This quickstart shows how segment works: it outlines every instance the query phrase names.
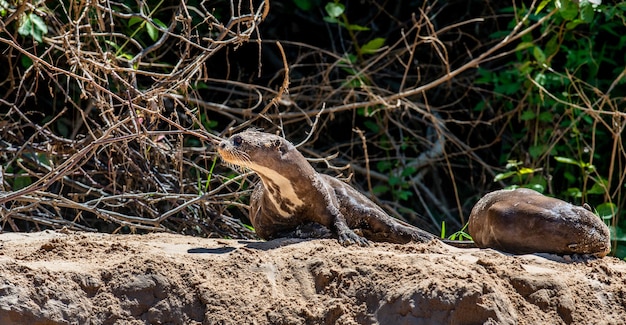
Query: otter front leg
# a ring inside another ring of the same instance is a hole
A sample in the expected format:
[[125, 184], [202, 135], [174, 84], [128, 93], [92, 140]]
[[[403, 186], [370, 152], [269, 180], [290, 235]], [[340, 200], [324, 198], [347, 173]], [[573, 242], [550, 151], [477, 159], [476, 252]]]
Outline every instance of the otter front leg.
[[349, 226], [344, 215], [341, 212], [339, 207], [340, 203], [331, 184], [324, 179], [326, 175], [316, 174], [312, 179], [315, 188], [321, 196], [320, 199], [322, 199], [324, 203], [322, 210], [310, 211], [312, 213], [320, 215], [321, 214], [320, 222], [337, 234], [339, 243], [345, 246], [356, 244], [363, 246], [369, 246], [367, 239], [356, 234]]
[[357, 244], [361, 246], [368, 246], [369, 244], [367, 239], [356, 234], [353, 230], [349, 228], [343, 215], [342, 215], [337, 211], [336, 215], [334, 215], [333, 227], [336, 232], [338, 236], [338, 240], [341, 245], [346, 246], [354, 244]]

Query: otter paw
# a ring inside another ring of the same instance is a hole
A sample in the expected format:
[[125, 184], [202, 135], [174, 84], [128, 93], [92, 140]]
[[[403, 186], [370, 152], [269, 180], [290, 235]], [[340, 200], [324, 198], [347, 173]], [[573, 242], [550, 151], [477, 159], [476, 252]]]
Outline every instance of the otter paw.
[[339, 233], [339, 237], [338, 240], [341, 245], [346, 246], [357, 244], [360, 246], [369, 246], [369, 241], [365, 238], [358, 235], [352, 231], [347, 231]]

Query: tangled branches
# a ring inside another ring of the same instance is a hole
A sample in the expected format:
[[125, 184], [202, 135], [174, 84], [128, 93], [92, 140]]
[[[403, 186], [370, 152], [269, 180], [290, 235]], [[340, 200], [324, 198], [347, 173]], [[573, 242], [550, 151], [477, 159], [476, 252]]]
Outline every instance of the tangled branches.
[[[1, 176], [0, 185], [0, 215], [3, 229], [8, 225], [15, 231], [28, 229], [33, 226], [65, 227], [94, 230], [170, 230], [194, 233], [220, 232], [224, 235], [240, 233], [244, 238], [251, 233], [233, 219], [216, 210], [211, 200], [237, 200], [230, 195], [219, 195], [230, 182], [211, 182], [209, 166], [213, 157], [203, 149], [202, 142], [211, 141], [212, 135], [204, 128], [211, 121], [198, 110], [188, 109], [177, 100], [195, 81], [206, 75], [206, 62], [226, 47], [238, 47], [258, 33], [258, 26], [268, 14], [268, 2], [233, 3], [218, 10], [199, 4], [193, 7], [183, 2], [173, 6], [162, 4], [149, 8], [145, 2], [128, 5], [111, 1], [63, 2], [48, 4], [25, 1], [10, 9], [10, 15], [1, 24], [4, 63], [11, 67], [4, 76], [1, 87], [4, 92], [0, 147]], [[30, 18], [33, 43], [17, 41], [25, 34], [21, 28]], [[37, 21], [44, 21], [48, 31], [38, 43], [36, 35]], [[106, 225], [118, 225], [113, 229], [102, 225], [98, 220], [106, 221]], [[15, 220], [27, 221], [20, 226]]]

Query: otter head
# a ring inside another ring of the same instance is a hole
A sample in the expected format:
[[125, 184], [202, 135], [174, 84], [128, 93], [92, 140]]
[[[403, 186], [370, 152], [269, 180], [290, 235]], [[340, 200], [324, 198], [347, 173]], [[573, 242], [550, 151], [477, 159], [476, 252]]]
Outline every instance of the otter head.
[[217, 150], [223, 160], [228, 163], [250, 169], [260, 174], [263, 174], [263, 170], [268, 168], [277, 172], [283, 165], [294, 164], [292, 155], [286, 155], [292, 151], [298, 152], [291, 143], [280, 137], [272, 134], [249, 130], [234, 135], [220, 143]]
[[272, 134], [248, 130], [234, 135], [220, 143], [217, 150], [219, 154], [225, 162], [252, 170], [260, 176], [266, 191], [280, 215], [287, 216], [293, 214], [296, 209], [304, 204], [300, 197], [308, 190], [307, 186], [311, 183], [310, 176], [316, 173], [312, 167], [290, 142], [281, 137]]

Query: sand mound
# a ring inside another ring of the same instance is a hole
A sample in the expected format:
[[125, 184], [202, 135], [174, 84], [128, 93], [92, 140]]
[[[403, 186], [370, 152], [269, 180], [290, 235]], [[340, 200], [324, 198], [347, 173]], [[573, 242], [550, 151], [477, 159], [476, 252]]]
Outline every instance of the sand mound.
[[286, 239], [266, 242], [206, 239], [166, 234], [136, 235], [114, 235], [83, 233], [42, 232], [26, 234], [5, 233], [0, 235], [0, 324], [483, 324], [514, 324], [565, 323], [624, 324], [626, 320], [626, 262], [614, 258], [594, 259], [572, 259], [549, 255], [510, 256], [491, 250], [459, 249], [438, 243], [400, 245], [377, 243], [369, 247], [342, 247], [333, 240], [302, 240]]

